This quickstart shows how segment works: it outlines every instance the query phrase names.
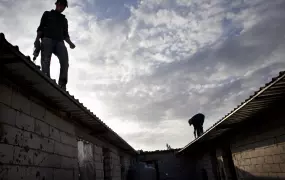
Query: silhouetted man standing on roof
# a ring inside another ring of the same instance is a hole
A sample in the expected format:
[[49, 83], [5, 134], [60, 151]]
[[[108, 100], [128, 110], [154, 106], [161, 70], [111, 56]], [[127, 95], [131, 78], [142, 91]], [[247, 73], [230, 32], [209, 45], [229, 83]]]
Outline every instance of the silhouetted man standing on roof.
[[194, 127], [194, 134], [195, 138], [201, 136], [203, 133], [203, 125], [205, 117], [203, 114], [199, 113], [195, 115], [190, 119], [189, 120], [188, 122], [191, 127], [192, 123]]
[[[50, 78], [50, 64], [52, 53], [58, 57], [60, 64], [60, 74], [58, 83], [61, 88], [66, 89], [66, 85], [68, 80], [68, 73], [69, 61], [67, 49], [64, 43], [65, 40], [69, 45], [71, 49], [75, 49], [75, 45], [71, 42], [69, 35], [68, 28], [68, 21], [62, 13], [68, 5], [67, 0], [57, 0], [55, 4], [57, 9], [49, 11], [45, 11], [41, 19], [40, 25], [37, 30], [37, 36], [35, 42], [35, 47], [41, 47], [41, 59], [42, 71]], [[39, 42], [41, 38], [41, 43]]]

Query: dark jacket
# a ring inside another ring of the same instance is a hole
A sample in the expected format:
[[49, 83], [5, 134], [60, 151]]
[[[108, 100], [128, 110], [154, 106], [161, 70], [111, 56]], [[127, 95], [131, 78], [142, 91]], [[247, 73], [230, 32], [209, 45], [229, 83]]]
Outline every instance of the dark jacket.
[[52, 11], [45, 11], [41, 19], [40, 25], [39, 26], [37, 30], [38, 33], [39, 31], [43, 32], [43, 37], [47, 37], [52, 39], [55, 40], [62, 41], [67, 38], [69, 38], [68, 27], [68, 22], [64, 15], [54, 10], [50, 10]]

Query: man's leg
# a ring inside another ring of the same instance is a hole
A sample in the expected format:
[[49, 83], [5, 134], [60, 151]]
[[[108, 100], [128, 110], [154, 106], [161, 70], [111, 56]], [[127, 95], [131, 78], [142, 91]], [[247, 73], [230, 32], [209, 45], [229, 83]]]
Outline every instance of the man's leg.
[[64, 43], [65, 42], [58, 42], [56, 45], [55, 53], [59, 60], [60, 64], [60, 74], [58, 83], [59, 85], [60, 86], [65, 89], [68, 81], [68, 75], [69, 61], [67, 49]]
[[45, 73], [49, 78], [50, 76], [50, 65], [53, 49], [54, 47], [52, 39], [48, 38], [44, 38], [42, 39], [41, 48], [41, 60], [42, 72]]
[[200, 126], [198, 128], [198, 137], [202, 135], [203, 133], [203, 128], [204, 127]]

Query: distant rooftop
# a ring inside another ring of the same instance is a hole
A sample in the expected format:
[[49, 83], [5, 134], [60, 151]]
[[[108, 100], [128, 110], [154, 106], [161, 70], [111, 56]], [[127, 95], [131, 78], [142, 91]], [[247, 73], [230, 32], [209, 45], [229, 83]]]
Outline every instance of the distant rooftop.
[[229, 113], [211, 127], [201, 136], [197, 138], [191, 142], [179, 151], [178, 154], [183, 154], [184, 152], [201, 143], [204, 142], [210, 141], [219, 137], [228, 132], [234, 128], [241, 123], [247, 120], [262, 111], [266, 109], [271, 105], [285, 99], [285, 71], [279, 73], [279, 76], [274, 78], [268, 83], [263, 87], [262, 87], [251, 96]]

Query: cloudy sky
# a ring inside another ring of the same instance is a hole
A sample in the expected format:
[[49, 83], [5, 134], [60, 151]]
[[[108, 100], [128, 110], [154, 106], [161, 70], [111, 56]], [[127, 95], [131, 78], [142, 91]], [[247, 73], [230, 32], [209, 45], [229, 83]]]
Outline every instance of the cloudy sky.
[[[70, 65], [68, 90], [78, 98], [89, 108], [136, 149], [152, 150], [159, 149], [166, 149], [166, 142], [175, 148], [183, 147], [193, 139], [193, 129], [187, 125], [187, 120], [196, 113], [201, 112], [206, 115], [205, 130], [211, 126], [245, 99], [285, 68], [285, 0], [146, 0], [69, 0], [69, 7], [64, 13], [69, 21], [69, 29], [71, 38], [77, 46], [74, 50], [69, 49]], [[34, 41], [41, 16], [44, 11], [53, 9], [55, 0], [0, 0], [0, 31], [5, 33], [7, 39], [13, 44], [17, 44], [22, 52], [27, 55], [32, 55]], [[52, 78], [58, 78], [59, 66], [57, 58], [52, 57]], [[36, 63], [40, 63], [39, 58]]]

